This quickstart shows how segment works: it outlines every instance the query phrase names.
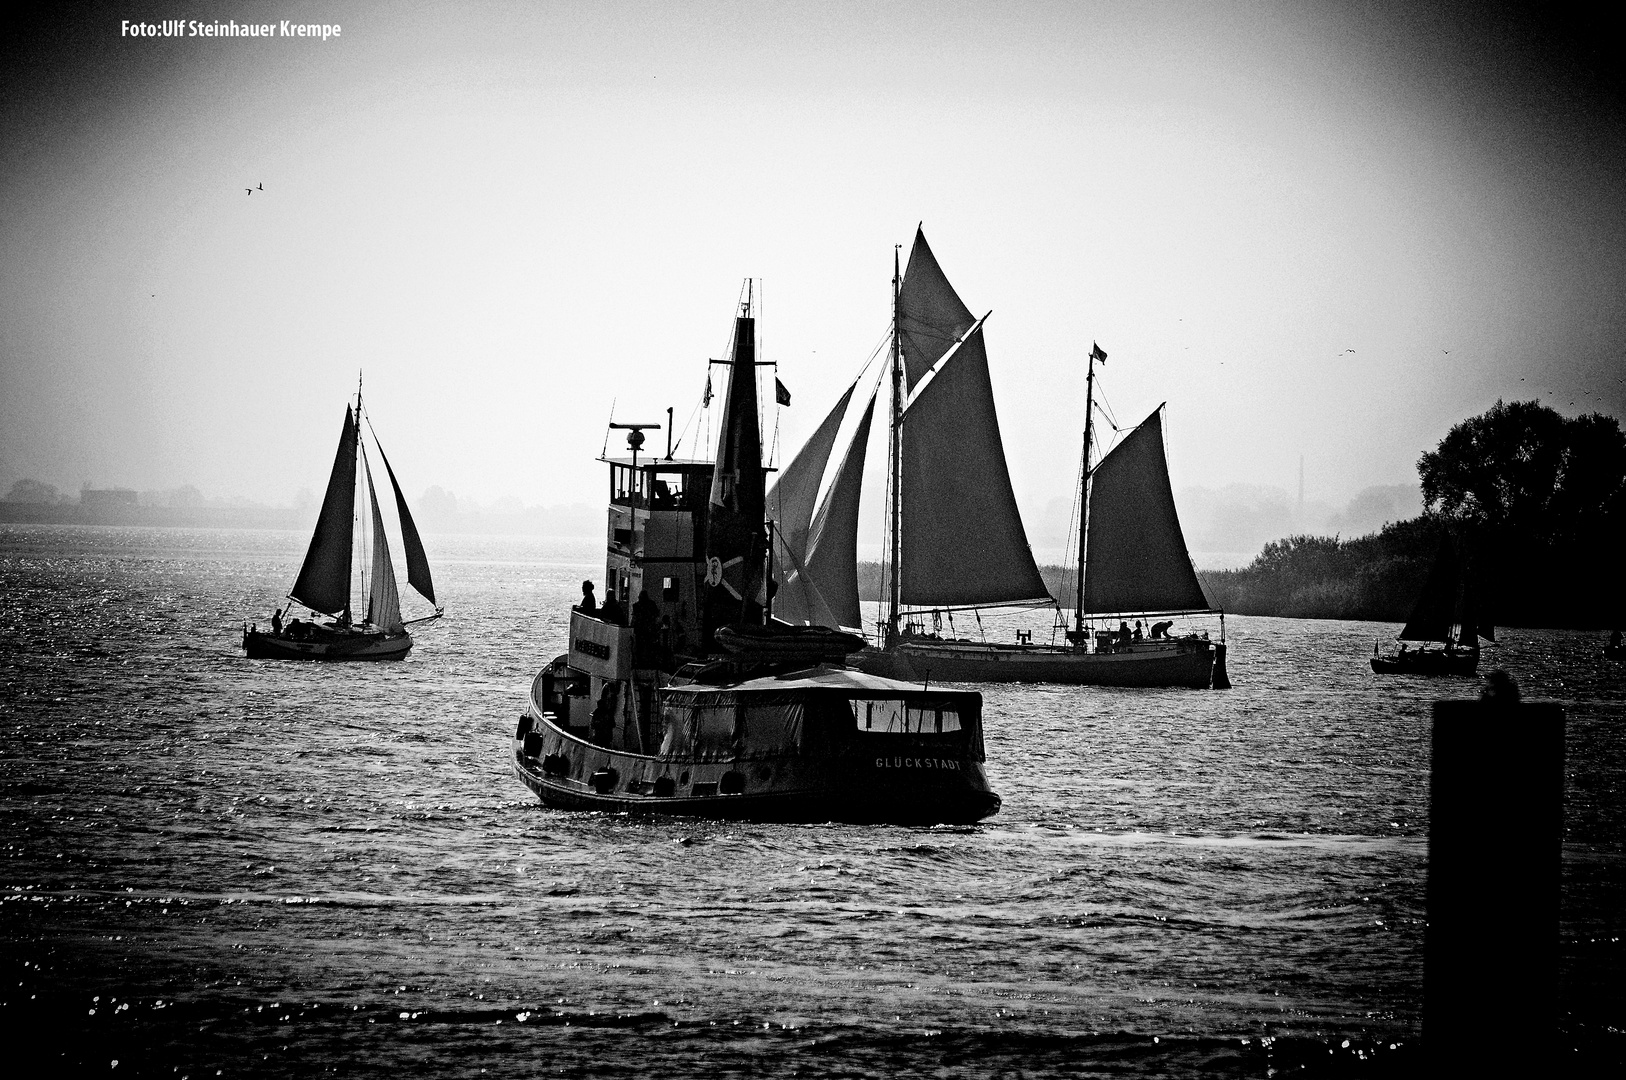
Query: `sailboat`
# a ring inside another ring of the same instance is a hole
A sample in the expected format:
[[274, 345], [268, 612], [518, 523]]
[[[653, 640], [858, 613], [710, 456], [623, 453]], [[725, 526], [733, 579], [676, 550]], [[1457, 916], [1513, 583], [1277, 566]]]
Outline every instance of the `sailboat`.
[[[1449, 534], [1442, 534], [1436, 556], [1410, 617], [1396, 639], [1401, 643], [1399, 651], [1379, 656], [1377, 643], [1370, 664], [1376, 674], [1475, 675], [1479, 657], [1479, 638], [1494, 642], [1494, 625], [1483, 617], [1456, 547]], [[1412, 642], [1422, 643], [1420, 648], [1411, 649]]]
[[756, 324], [748, 286], [733, 326], [728, 372], [716, 457], [705, 459], [640, 454], [652, 424], [623, 423], [630, 455], [600, 458], [610, 468], [605, 603], [585, 602], [570, 612], [568, 649], [537, 673], [512, 741], [514, 772], [545, 804], [557, 808], [757, 820], [946, 823], [979, 821], [1001, 806], [985, 780], [980, 693], [899, 682], [851, 670], [842, 663], [864, 640], [826, 627], [792, 627], [771, 618], [777, 591], [768, 587], [768, 525], [757, 393]]
[[[1079, 570], [1073, 629], [1059, 642], [1034, 644], [1026, 631], [1014, 643], [946, 637], [939, 630], [944, 613], [997, 606], [1054, 605], [1032, 555], [1010, 482], [991, 385], [984, 330], [988, 315], [974, 319], [944, 273], [919, 229], [904, 273], [894, 264], [889, 372], [891, 387], [885, 607], [873, 645], [854, 660], [863, 671], [895, 678], [954, 682], [1023, 681], [1128, 686], [1227, 687], [1223, 641], [1210, 641], [1206, 632], [1168, 634], [1172, 619], [1138, 635], [1128, 629], [1129, 619], [1214, 613], [1195, 577], [1173, 502], [1162, 438], [1161, 407], [1082, 476]], [[857, 385], [850, 387], [769, 492], [770, 509], [778, 514], [775, 551], [781, 571], [777, 616], [790, 623], [860, 628], [855, 536], [864, 452], [881, 379], [877, 381], [841, 464], [819, 499], [818, 491]], [[1084, 461], [1090, 460], [1095, 361], [1106, 356], [1096, 347], [1088, 363]]]
[[[360, 428], [364, 416], [359, 385], [354, 408], [348, 402], [332, 471], [307, 554], [287, 599], [310, 610], [315, 619], [284, 618], [279, 610], [269, 632], [245, 625], [242, 644], [248, 657], [257, 659], [348, 660], [392, 660], [405, 658], [413, 643], [408, 626], [442, 617], [444, 609], [437, 605], [432, 615], [408, 621], [403, 619], [400, 596], [373, 478]], [[408, 584], [431, 603], [437, 603], [425, 550], [401, 490], [375, 433], [374, 440], [394, 494], [408, 569]], [[365, 617], [357, 621], [352, 610], [353, 561], [358, 551], [369, 565], [362, 575], [367, 604]], [[370, 512], [366, 528], [355, 515], [358, 465]], [[371, 560], [365, 556], [369, 537], [371, 541]]]

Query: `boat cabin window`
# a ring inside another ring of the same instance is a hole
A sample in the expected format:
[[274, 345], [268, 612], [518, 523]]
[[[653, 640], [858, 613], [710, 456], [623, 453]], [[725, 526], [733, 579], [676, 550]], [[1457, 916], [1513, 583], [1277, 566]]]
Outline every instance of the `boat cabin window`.
[[958, 710], [951, 706], [919, 706], [895, 699], [856, 699], [851, 701], [855, 723], [859, 730], [877, 732], [938, 734], [962, 730]]
[[632, 505], [633, 482], [634, 474], [629, 465], [611, 464], [611, 479], [612, 485], [611, 498], [612, 502]]

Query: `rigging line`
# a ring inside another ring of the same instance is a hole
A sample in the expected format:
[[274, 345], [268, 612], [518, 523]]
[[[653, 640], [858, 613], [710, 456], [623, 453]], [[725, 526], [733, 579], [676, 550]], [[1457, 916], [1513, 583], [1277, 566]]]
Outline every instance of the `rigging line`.
[[600, 457], [607, 457], [607, 452], [608, 440], [610, 436], [610, 426], [614, 421], [614, 413], [617, 399], [613, 397], [609, 418], [605, 431], [605, 436], [603, 445], [601, 451]]

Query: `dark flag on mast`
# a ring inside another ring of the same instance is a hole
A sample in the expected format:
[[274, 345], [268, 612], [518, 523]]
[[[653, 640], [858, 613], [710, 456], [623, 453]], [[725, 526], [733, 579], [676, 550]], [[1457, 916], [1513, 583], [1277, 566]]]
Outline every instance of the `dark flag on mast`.
[[1092, 351], [1090, 355], [1091, 359], [1104, 363], [1107, 359], [1107, 355], [1098, 344], [1092, 341]]
[[776, 404], [788, 407], [791, 403], [791, 394], [781, 381], [776, 376], [775, 381], [775, 396]]

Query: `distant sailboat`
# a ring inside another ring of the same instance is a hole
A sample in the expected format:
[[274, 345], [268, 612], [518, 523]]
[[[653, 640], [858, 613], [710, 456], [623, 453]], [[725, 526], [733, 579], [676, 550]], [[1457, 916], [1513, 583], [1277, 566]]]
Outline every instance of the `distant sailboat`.
[[[359, 388], [354, 408], [347, 403], [344, 424], [324, 500], [302, 568], [287, 597], [327, 619], [283, 621], [279, 612], [270, 632], [244, 626], [243, 646], [250, 659], [383, 660], [404, 658], [414, 644], [406, 626], [442, 617], [443, 609], [437, 605], [433, 615], [404, 622], [399, 593], [376, 491], [360, 430], [363, 413]], [[436, 599], [424, 547], [396, 478], [374, 436], [393, 491], [401, 527], [410, 585], [433, 605]], [[372, 543], [370, 567], [363, 575], [367, 599], [366, 617], [358, 622], [352, 612], [353, 558], [359, 545], [364, 552], [369, 535]], [[370, 528], [365, 528], [355, 514], [358, 460], [370, 511]]]
[[[999, 643], [942, 637], [938, 627], [943, 612], [998, 606], [1054, 604], [1033, 558], [1011, 486], [994, 402], [983, 330], [987, 317], [974, 318], [948, 281], [919, 230], [904, 274], [894, 271], [886, 595], [878, 645], [854, 659], [867, 672], [896, 678], [956, 681], [1038, 681], [1136, 686], [1226, 687], [1222, 644], [1202, 634], [1132, 636], [1094, 628], [1094, 619], [1211, 612], [1185, 547], [1170, 489], [1158, 410], [1120, 442], [1084, 480], [1089, 526], [1081, 531], [1078, 599], [1068, 644]], [[815, 498], [857, 383], [853, 384], [791, 462], [767, 498], [776, 519], [775, 553], [782, 575], [773, 614], [787, 622], [853, 628], [861, 626], [856, 571], [856, 534], [864, 455], [878, 388], [872, 393], [846, 454], [822, 501]], [[1095, 351], [1091, 354], [1085, 432], [1085, 460], [1090, 451]]]
[[[1479, 657], [1479, 638], [1494, 642], [1494, 627], [1479, 609], [1474, 589], [1469, 584], [1456, 546], [1448, 534], [1444, 534], [1412, 614], [1396, 639], [1403, 643], [1398, 652], [1378, 656], [1376, 645], [1370, 663], [1375, 674], [1475, 675]], [[1422, 643], [1420, 648], [1410, 649], [1410, 642]]]

